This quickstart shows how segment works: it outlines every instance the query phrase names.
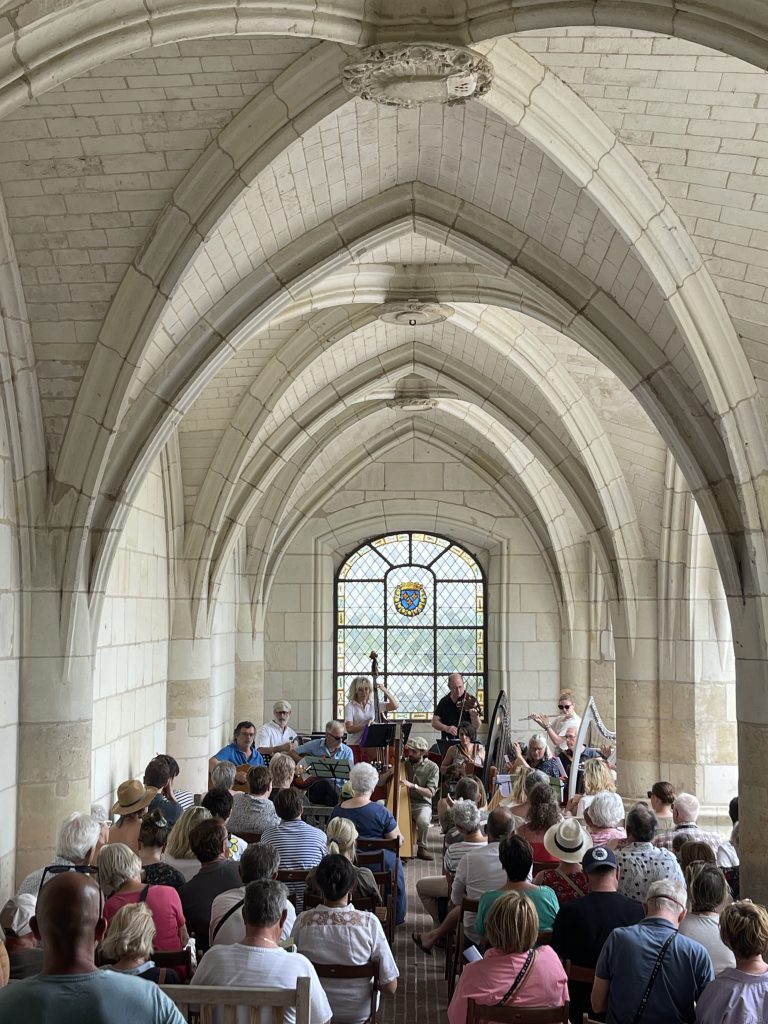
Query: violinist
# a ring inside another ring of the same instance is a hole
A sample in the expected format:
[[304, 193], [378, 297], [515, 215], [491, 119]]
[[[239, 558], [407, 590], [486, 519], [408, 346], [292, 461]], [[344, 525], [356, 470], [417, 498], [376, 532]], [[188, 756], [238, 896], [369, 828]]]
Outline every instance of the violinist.
[[456, 672], [449, 676], [448, 684], [449, 692], [439, 701], [432, 719], [432, 728], [441, 732], [443, 740], [458, 737], [459, 727], [463, 721], [468, 721], [477, 732], [480, 725], [479, 706], [476, 698], [465, 690], [464, 682], [460, 673]]

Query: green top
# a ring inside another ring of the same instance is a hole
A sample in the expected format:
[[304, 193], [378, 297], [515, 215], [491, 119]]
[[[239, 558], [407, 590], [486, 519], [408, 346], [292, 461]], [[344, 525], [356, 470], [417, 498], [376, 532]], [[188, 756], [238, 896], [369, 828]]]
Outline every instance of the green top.
[[[559, 902], [553, 889], [547, 886], [538, 886], [532, 889], [525, 890], [524, 895], [530, 898], [536, 909], [539, 919], [539, 931], [548, 931], [552, 929], [554, 921], [559, 909]], [[485, 937], [485, 923], [489, 912], [494, 902], [510, 890], [492, 890], [483, 894], [480, 899], [478, 911], [473, 930], [480, 936]]]
[[[410, 760], [406, 761], [406, 775], [409, 781], [413, 782], [420, 787], [428, 788], [433, 797], [440, 784], [440, 773], [437, 764], [425, 757], [418, 765], [414, 765]], [[415, 806], [432, 806], [432, 799], [410, 790], [411, 804]]]

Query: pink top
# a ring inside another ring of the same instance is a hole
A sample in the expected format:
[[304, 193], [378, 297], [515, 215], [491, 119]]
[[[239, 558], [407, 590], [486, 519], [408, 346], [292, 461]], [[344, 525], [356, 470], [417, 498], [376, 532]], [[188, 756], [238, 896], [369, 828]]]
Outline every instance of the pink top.
[[[503, 999], [526, 960], [527, 953], [505, 954], [493, 948], [486, 952], [483, 960], [465, 965], [448, 1009], [449, 1024], [466, 1024], [468, 998], [472, 998], [483, 1005], [496, 1005]], [[537, 947], [534, 963], [530, 968], [526, 979], [508, 1004], [515, 1007], [547, 1007], [564, 1005], [568, 998], [567, 978], [561, 962], [551, 946]]]
[[559, 862], [557, 858], [552, 856], [546, 849], [542, 840], [547, 830], [534, 831], [526, 822], [515, 830], [517, 835], [527, 840], [531, 845], [533, 853], [533, 858], [535, 863], [551, 863], [556, 866]]
[[[178, 950], [181, 946], [179, 931], [186, 924], [178, 892], [170, 886], [160, 885], [151, 885], [148, 890], [146, 902], [152, 914], [156, 929], [154, 948], [158, 951]], [[108, 924], [120, 908], [139, 901], [140, 891], [119, 894], [115, 892], [106, 902], [104, 908], [104, 917]]]
[[618, 826], [619, 827], [589, 828], [589, 833], [595, 847], [604, 846], [616, 840], [626, 840], [626, 833], [624, 827]]

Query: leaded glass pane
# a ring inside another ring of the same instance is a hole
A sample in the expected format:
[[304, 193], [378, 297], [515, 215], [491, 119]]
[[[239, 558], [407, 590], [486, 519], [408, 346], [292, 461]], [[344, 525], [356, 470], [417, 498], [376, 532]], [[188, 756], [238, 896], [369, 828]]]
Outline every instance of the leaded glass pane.
[[393, 674], [387, 676], [387, 686], [392, 688], [399, 698], [399, 712], [393, 717], [402, 718], [431, 719], [433, 712], [434, 690], [434, 677], [405, 674]]
[[370, 673], [370, 653], [374, 651], [381, 657], [384, 647], [384, 630], [369, 628], [350, 628], [339, 631], [339, 640], [337, 644], [337, 651], [339, 671], [349, 672], [355, 675]]
[[415, 564], [424, 565], [428, 565], [436, 559], [439, 555], [448, 546], [449, 542], [442, 539], [433, 538], [425, 535], [414, 535], [412, 543], [412, 560]]
[[477, 671], [477, 642], [476, 629], [453, 629], [437, 630], [437, 672], [448, 674], [452, 672], [471, 673]]
[[427, 628], [406, 627], [387, 630], [386, 660], [387, 672], [413, 672], [434, 674], [434, 630]]
[[477, 591], [482, 589], [482, 585], [471, 582], [450, 582], [437, 583], [436, 612], [439, 622], [446, 625], [475, 627], [483, 625], [482, 612], [482, 603], [478, 611]]
[[380, 578], [390, 566], [371, 548], [366, 546], [351, 557], [347, 562], [340, 573], [339, 578], [348, 580], [361, 579], [373, 579]]
[[366, 625], [384, 625], [384, 610], [383, 603], [384, 587], [383, 582], [358, 582], [352, 581], [343, 583], [344, 620], [343, 625], [347, 626]]
[[453, 545], [440, 558], [433, 568], [437, 575], [449, 579], [482, 579], [479, 569], [471, 558], [457, 546]]
[[378, 551], [382, 555], [393, 565], [408, 563], [410, 558], [409, 547], [409, 534], [398, 534], [396, 535], [390, 535], [378, 541], [373, 541], [372, 544]]

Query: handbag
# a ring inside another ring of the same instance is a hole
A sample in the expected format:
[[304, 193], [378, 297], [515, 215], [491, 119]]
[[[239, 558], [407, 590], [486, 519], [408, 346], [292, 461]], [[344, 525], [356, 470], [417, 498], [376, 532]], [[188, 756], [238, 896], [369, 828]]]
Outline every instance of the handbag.
[[651, 991], [662, 964], [663, 958], [678, 932], [674, 932], [665, 942], [661, 948], [658, 955], [648, 982], [637, 1010], [632, 1020], [632, 1024], [638, 1024], [643, 1014]]
[[531, 969], [535, 961], [536, 951], [532, 948], [529, 952], [523, 965], [504, 996], [496, 1005], [503, 1006], [518, 992], [528, 977]]

